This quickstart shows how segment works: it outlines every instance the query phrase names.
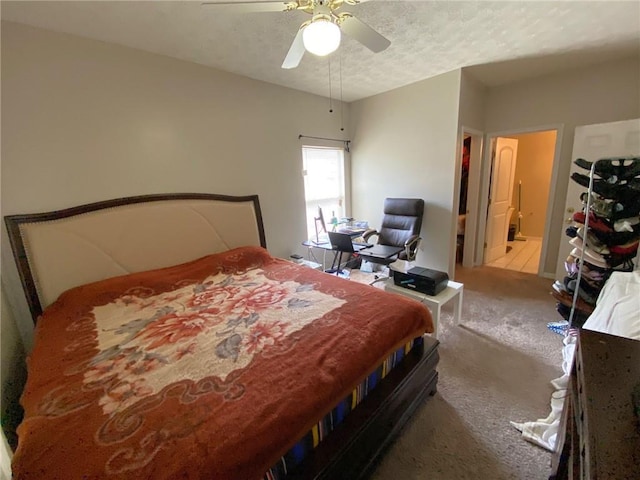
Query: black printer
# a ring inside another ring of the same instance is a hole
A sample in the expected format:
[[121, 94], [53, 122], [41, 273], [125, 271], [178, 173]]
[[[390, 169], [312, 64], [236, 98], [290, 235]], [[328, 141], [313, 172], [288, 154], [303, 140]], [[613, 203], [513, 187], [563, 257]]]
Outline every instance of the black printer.
[[414, 267], [405, 272], [393, 271], [394, 284], [405, 288], [413, 290], [432, 296], [436, 295], [446, 288], [449, 278], [448, 273], [422, 267]]

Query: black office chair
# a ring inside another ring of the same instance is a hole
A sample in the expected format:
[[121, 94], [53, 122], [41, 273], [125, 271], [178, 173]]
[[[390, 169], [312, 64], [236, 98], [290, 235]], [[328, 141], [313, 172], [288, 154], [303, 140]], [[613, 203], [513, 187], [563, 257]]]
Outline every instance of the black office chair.
[[363, 235], [364, 240], [369, 243], [370, 237], [377, 236], [377, 244], [405, 248], [398, 255], [384, 259], [366, 256], [366, 251], [362, 251], [363, 258], [374, 263], [387, 265], [399, 259], [410, 261], [415, 259], [421, 239], [419, 235], [421, 230], [424, 210], [424, 200], [420, 199], [400, 198], [385, 198], [383, 214], [381, 226], [379, 230], [368, 229]]

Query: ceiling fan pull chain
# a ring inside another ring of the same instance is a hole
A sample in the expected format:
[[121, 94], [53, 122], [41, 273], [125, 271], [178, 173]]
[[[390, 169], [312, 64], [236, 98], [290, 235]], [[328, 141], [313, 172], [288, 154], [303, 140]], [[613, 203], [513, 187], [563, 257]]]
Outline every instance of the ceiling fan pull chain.
[[331, 77], [331, 59], [329, 55], [328, 58], [328, 62], [329, 82], [329, 113], [333, 113], [332, 102], [332, 98]]
[[340, 122], [341, 126], [340, 130], [344, 132], [343, 113], [344, 109], [343, 94], [342, 71], [342, 56], [340, 51], [339, 54], [339, 72], [340, 94]]

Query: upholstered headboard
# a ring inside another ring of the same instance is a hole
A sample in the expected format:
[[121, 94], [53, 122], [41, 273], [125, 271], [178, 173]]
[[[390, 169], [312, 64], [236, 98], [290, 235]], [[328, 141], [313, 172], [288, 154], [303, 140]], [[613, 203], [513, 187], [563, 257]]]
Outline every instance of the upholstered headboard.
[[115, 276], [180, 264], [207, 255], [246, 245], [266, 246], [262, 216], [257, 195], [239, 197], [211, 194], [182, 194], [147, 195], [110, 200], [46, 213], [6, 216], [5, 220], [14, 255], [34, 322], [46, 307], [55, 301], [61, 293], [73, 287]]

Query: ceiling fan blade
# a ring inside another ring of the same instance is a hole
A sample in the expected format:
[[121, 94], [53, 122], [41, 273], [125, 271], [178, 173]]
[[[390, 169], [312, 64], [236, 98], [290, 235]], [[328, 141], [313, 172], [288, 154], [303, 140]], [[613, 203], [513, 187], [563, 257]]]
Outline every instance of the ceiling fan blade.
[[358, 41], [373, 52], [377, 53], [383, 51], [389, 46], [391, 42], [372, 28], [357, 18], [349, 14], [350, 15], [341, 15], [340, 27], [346, 34]]
[[289, 69], [296, 68], [299, 64], [305, 52], [305, 49], [303, 41], [303, 36], [302, 34], [303, 30], [301, 27], [298, 32], [286, 56], [282, 65], [282, 69]]
[[208, 7], [215, 7], [225, 11], [237, 13], [260, 12], [281, 12], [291, 10], [297, 8], [297, 2], [291, 2], [275, 1], [267, 0], [257, 0], [253, 1], [233, 2], [226, 2], [208, 1], [202, 2], [202, 5]]

